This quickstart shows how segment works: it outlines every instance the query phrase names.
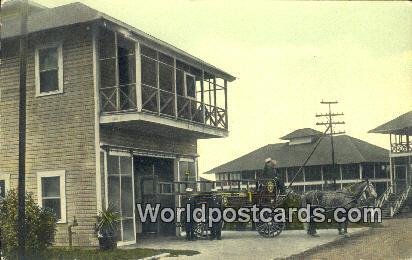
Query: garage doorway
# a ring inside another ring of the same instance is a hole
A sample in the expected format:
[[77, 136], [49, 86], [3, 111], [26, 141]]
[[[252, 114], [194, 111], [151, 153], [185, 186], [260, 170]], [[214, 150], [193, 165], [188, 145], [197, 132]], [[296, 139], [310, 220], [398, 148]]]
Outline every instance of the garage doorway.
[[[169, 207], [174, 208], [176, 200], [174, 195], [170, 193], [164, 194], [159, 191], [159, 183], [172, 183], [174, 180], [174, 169], [175, 161], [174, 159], [142, 156], [135, 156], [134, 159], [135, 185], [135, 201], [143, 206], [150, 204], [154, 207], [156, 203], [160, 203], [161, 207]], [[159, 219], [157, 222], [153, 223], [146, 222], [142, 223], [137, 213], [136, 219], [137, 231], [142, 236], [156, 235], [169, 236], [174, 236], [176, 232], [176, 228], [174, 223], [162, 223]]]

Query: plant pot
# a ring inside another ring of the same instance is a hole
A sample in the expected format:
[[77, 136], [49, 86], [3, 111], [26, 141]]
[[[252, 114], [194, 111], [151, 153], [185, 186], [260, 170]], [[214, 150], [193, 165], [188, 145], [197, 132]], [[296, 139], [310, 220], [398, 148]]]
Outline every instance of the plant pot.
[[98, 238], [99, 242], [99, 248], [102, 250], [112, 250], [117, 248], [117, 242], [114, 236], [103, 236]]

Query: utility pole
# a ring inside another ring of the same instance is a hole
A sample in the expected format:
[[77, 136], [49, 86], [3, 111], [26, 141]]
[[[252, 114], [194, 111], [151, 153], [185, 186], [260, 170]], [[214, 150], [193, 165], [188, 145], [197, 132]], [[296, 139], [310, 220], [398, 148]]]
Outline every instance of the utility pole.
[[28, 0], [21, 0], [21, 7], [20, 47], [19, 62], [20, 73], [19, 96], [19, 151], [18, 174], [18, 218], [17, 222], [18, 234], [18, 245], [19, 251], [18, 253], [19, 259], [25, 259], [26, 234], [25, 211], [25, 166], [26, 162], [25, 158], [26, 152], [26, 88], [27, 66], [28, 33], [27, 25], [28, 15]]
[[[316, 114], [317, 119], [318, 118], [326, 118], [327, 122], [319, 122], [315, 124], [317, 125], [321, 125], [326, 126], [329, 131], [328, 135], [330, 136], [331, 142], [331, 157], [333, 169], [334, 172], [336, 163], [335, 156], [334, 140], [333, 136], [336, 135], [340, 134], [344, 134], [346, 132], [340, 131], [338, 132], [334, 130], [334, 126], [338, 125], [342, 125], [346, 123], [343, 121], [337, 121], [336, 122], [335, 117], [343, 116], [345, 114], [341, 113], [333, 113], [332, 110], [331, 106], [339, 103], [336, 101], [323, 101], [323, 99], [320, 103], [324, 105], [328, 105], [328, 113], [322, 114]], [[334, 183], [336, 186], [336, 176], [334, 176]]]
[[328, 118], [326, 122], [319, 122], [315, 124], [318, 125], [322, 125], [327, 126], [329, 130], [329, 134], [331, 138], [331, 152], [332, 164], [335, 165], [335, 156], [334, 145], [333, 136], [335, 135], [342, 134], [346, 133], [342, 131], [338, 132], [335, 131], [334, 128], [335, 125], [342, 125], [346, 123], [343, 121], [334, 121], [334, 117], [341, 116], [345, 115], [342, 113], [333, 113], [330, 105], [337, 104], [339, 103], [336, 101], [323, 101], [322, 99], [321, 104], [327, 104], [329, 109], [327, 114], [316, 114], [316, 117]]

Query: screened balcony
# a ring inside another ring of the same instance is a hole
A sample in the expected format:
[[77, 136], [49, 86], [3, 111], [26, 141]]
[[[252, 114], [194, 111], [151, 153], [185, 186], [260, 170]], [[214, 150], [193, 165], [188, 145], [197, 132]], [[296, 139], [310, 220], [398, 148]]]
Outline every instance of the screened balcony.
[[390, 137], [391, 152], [394, 153], [411, 153], [412, 151], [412, 143], [409, 135], [395, 134], [391, 134]]
[[104, 30], [99, 33], [99, 42], [100, 98], [101, 112], [106, 122], [110, 122], [110, 115], [116, 118], [123, 114], [144, 114], [146, 118], [153, 116], [165, 119], [162, 124], [168, 124], [168, 119], [177, 122], [188, 123], [199, 126], [203, 129], [209, 128], [227, 131], [228, 127], [227, 102], [227, 79], [218, 76], [207, 70], [191, 65], [182, 58], [177, 58], [126, 38], [112, 31]]

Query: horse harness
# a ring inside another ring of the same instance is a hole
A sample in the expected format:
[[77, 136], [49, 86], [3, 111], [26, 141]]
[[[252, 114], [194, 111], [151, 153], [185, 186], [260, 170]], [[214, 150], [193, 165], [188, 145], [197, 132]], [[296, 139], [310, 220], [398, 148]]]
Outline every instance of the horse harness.
[[[358, 204], [360, 197], [364, 194], [366, 190], [369, 186], [370, 185], [365, 185], [367, 186], [363, 187], [361, 191], [357, 194], [352, 195], [353, 199], [351, 200], [347, 203], [339, 206], [333, 207], [324, 207], [322, 208], [329, 209], [324, 213], [328, 213], [331, 212], [337, 208], [341, 208], [345, 207], [350, 204], [354, 202], [356, 204]], [[316, 199], [319, 206], [320, 204], [320, 200], [319, 196], [316, 196]], [[337, 193], [342, 193], [345, 191], [339, 190], [341, 191], [337, 191]], [[348, 192], [350, 192], [349, 190]]]

